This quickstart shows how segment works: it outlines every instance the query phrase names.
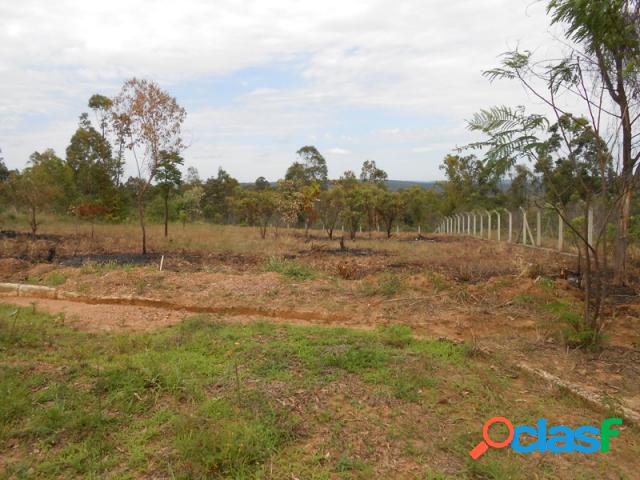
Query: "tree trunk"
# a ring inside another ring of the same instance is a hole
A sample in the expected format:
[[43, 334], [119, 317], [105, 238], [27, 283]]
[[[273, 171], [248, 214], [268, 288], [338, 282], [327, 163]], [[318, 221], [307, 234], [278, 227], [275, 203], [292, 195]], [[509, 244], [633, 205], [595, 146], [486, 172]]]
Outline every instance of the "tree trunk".
[[617, 222], [616, 237], [614, 243], [614, 257], [613, 261], [614, 277], [614, 284], [619, 285], [624, 285], [627, 280], [627, 235], [629, 227], [631, 209], [632, 189], [628, 182], [625, 181], [619, 207]]
[[143, 194], [141, 194], [138, 200], [139, 220], [141, 228], [142, 234], [142, 255], [146, 255], [147, 251], [146, 244], [146, 231], [144, 217], [144, 202], [142, 198]]
[[616, 72], [616, 93], [613, 93], [612, 85], [608, 86], [613, 99], [619, 106], [621, 122], [622, 142], [622, 170], [621, 174], [622, 184], [616, 239], [614, 249], [614, 285], [624, 285], [627, 280], [627, 236], [630, 220], [630, 207], [633, 190], [634, 177], [633, 173], [634, 161], [632, 157], [632, 146], [633, 138], [632, 125], [629, 108], [629, 103], [625, 88], [624, 79], [626, 74], [624, 70], [622, 58], [615, 58]]
[[35, 239], [37, 234], [37, 222], [36, 211], [36, 207], [31, 207], [31, 213], [30, 224], [33, 238]]
[[168, 236], [168, 193], [164, 195], [164, 237], [167, 238]]

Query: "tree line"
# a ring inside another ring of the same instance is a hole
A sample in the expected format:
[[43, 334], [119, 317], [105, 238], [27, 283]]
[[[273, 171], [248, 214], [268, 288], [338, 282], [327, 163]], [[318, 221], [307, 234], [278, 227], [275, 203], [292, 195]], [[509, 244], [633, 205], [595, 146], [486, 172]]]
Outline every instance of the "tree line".
[[[113, 99], [96, 93], [87, 103], [91, 113], [80, 114], [77, 130], [72, 135], [63, 158], [51, 149], [33, 153], [22, 170], [9, 171], [0, 156], [0, 194], [4, 204], [27, 212], [32, 233], [36, 236], [42, 213], [73, 216], [91, 223], [92, 227], [96, 221], [121, 222], [136, 218], [140, 225], [142, 253], [146, 253], [146, 226], [148, 220], [164, 222], [164, 235], [169, 236], [169, 223], [179, 221], [184, 225], [195, 221], [258, 226], [263, 239], [268, 229], [295, 226], [304, 228], [307, 236], [311, 227], [323, 228], [330, 240], [339, 226], [353, 240], [360, 231], [384, 230], [390, 238], [394, 226], [399, 224], [428, 227], [436, 224], [441, 198], [438, 192], [416, 186], [399, 191], [391, 191], [385, 186], [389, 175], [370, 160], [364, 162], [358, 176], [352, 171], [346, 171], [339, 179], [329, 180], [326, 160], [315, 146], [303, 146], [296, 153], [297, 158], [276, 183], [259, 176], [253, 184], [242, 184], [220, 167], [216, 175], [203, 180], [192, 166], [183, 173], [185, 148], [181, 136], [181, 127], [187, 113], [169, 93], [163, 90], [153, 81], [133, 78], [125, 82], [120, 92]], [[125, 161], [130, 161], [135, 174], [124, 179]]]

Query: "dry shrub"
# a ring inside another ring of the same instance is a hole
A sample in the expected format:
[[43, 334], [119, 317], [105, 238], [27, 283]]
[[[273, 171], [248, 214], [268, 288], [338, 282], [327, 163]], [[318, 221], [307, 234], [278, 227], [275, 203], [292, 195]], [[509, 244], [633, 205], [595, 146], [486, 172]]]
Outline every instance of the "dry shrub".
[[336, 269], [337, 275], [341, 278], [347, 280], [356, 280], [361, 278], [366, 274], [365, 270], [361, 266], [354, 262], [343, 261], [337, 264]]

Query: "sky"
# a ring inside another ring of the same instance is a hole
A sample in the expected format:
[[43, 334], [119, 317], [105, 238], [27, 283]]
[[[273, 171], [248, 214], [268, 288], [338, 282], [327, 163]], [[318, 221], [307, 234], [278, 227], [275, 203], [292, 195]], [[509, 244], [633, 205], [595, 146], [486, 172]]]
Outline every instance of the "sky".
[[477, 110], [494, 105], [525, 105], [533, 111], [540, 107], [516, 82], [490, 83], [481, 72], [497, 65], [500, 53], [517, 47], [545, 54], [554, 48], [554, 35], [545, 12], [545, 3], [534, 0], [338, 0], [244, 0], [156, 0], [152, 1], [0, 0], [0, 148], [9, 168], [23, 168], [31, 152], [52, 148], [62, 156], [92, 93], [115, 96], [126, 79], [136, 76], [155, 80], [188, 110], [182, 133], [188, 147], [184, 153], [186, 166], [196, 167], [203, 178], [216, 174], [220, 166], [241, 181], [253, 181], [260, 175], [272, 180], [281, 179], [302, 145], [315, 145], [327, 160], [330, 177], [339, 177], [347, 168], [359, 172], [363, 160], [373, 160], [396, 180], [441, 180], [440, 162], [447, 153], [478, 138], [466, 129], [465, 121]]

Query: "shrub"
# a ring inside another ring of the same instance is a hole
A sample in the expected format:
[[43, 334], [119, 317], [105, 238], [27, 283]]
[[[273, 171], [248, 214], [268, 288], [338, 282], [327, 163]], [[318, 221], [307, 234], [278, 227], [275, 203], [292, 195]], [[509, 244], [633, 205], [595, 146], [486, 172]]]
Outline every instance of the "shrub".
[[283, 259], [279, 257], [272, 256], [266, 261], [265, 270], [279, 273], [289, 278], [297, 280], [304, 280], [316, 278], [318, 274], [315, 270], [301, 263], [295, 261]]

